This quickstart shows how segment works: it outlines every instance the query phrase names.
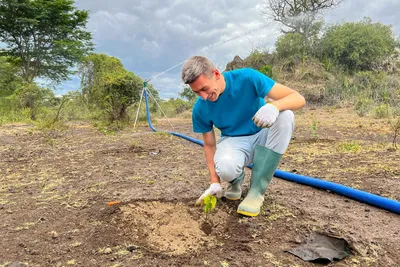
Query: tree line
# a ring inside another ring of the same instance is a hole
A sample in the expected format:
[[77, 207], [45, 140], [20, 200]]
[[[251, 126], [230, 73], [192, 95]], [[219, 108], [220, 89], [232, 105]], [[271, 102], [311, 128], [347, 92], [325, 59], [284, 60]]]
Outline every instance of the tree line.
[[[88, 11], [76, 9], [74, 0], [0, 0], [0, 55], [0, 117], [7, 117], [9, 121], [15, 121], [24, 116], [34, 120], [39, 116], [49, 113], [47, 108], [58, 107], [63, 103], [64, 112], [70, 118], [87, 118], [82, 114], [90, 114], [89, 118], [100, 118], [111, 123], [128, 120], [129, 109], [138, 103], [143, 85], [143, 79], [126, 69], [119, 59], [105, 54], [96, 53], [91, 34], [86, 28], [89, 17]], [[353, 104], [358, 107], [361, 114], [377, 101], [394, 107], [399, 105], [399, 92], [400, 80], [397, 74], [400, 68], [399, 59], [399, 40], [395, 36], [391, 26], [373, 22], [369, 17], [357, 22], [346, 22], [333, 25], [325, 25], [322, 14], [340, 5], [343, 0], [265, 0], [260, 12], [270, 20], [281, 25], [281, 34], [276, 42], [274, 52], [255, 50], [244, 60], [242, 66], [253, 67], [274, 78], [290, 82], [300, 81], [323, 84], [319, 93], [327, 100], [326, 104], [335, 104], [339, 101], [348, 100], [350, 95], [354, 98]], [[80, 90], [66, 95], [61, 98], [55, 97], [54, 91], [40, 85], [40, 81], [46, 81], [55, 86], [69, 79], [73, 75], [80, 77]], [[171, 99], [168, 107], [174, 114], [188, 110], [197, 98], [187, 86], [180, 93], [181, 99]], [[159, 100], [158, 91], [148, 84], [150, 92]], [[152, 105], [151, 110], [156, 111], [158, 106]]]

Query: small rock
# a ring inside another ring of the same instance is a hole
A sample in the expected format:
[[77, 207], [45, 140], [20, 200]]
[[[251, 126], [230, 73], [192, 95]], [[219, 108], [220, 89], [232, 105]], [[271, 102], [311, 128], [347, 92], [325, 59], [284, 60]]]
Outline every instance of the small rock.
[[149, 155], [157, 155], [161, 153], [161, 150], [156, 150], [158, 151], [153, 151], [149, 152]]
[[365, 212], [370, 212], [370, 210], [371, 209], [367, 208], [366, 207]]
[[127, 250], [130, 252], [132, 252], [138, 249], [138, 247], [134, 245], [131, 245], [127, 247]]
[[25, 252], [29, 255], [39, 255], [40, 253], [38, 251], [34, 250], [30, 250], [29, 248], [25, 248]]
[[112, 249], [111, 248], [107, 248], [104, 250], [104, 254], [111, 254], [112, 253]]
[[302, 242], [302, 240], [298, 237], [297, 236], [294, 240], [294, 243], [299, 244], [303, 243]]
[[53, 231], [49, 232], [49, 235], [54, 239], [55, 239], [59, 237], [59, 235], [56, 231]]

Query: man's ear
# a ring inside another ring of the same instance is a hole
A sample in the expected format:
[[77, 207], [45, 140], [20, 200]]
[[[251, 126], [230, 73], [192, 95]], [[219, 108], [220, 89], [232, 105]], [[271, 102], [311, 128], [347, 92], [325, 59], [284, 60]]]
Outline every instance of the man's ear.
[[221, 74], [218, 69], [214, 69], [213, 72], [217, 79], [219, 79], [221, 75]]

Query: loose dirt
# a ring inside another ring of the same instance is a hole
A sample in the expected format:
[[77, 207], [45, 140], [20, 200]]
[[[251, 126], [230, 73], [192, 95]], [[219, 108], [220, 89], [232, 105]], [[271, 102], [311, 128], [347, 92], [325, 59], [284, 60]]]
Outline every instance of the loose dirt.
[[[208, 186], [208, 174], [202, 149], [199, 145], [165, 133], [152, 133], [144, 121], [136, 130], [129, 128], [119, 132], [105, 134], [86, 122], [74, 122], [66, 131], [50, 134], [36, 130], [33, 125], [22, 124], [2, 125], [0, 131], [0, 266], [102, 266], [320, 266], [324, 265], [302, 261], [286, 251], [302, 244], [312, 232], [343, 237], [350, 244], [352, 255], [338, 262], [333, 262], [328, 266], [400, 266], [400, 216], [390, 212], [322, 190], [274, 178], [265, 196], [265, 201], [260, 215], [254, 218], [242, 217], [235, 212], [240, 201], [218, 200], [216, 209], [206, 217], [201, 207], [194, 204], [196, 200]], [[296, 127], [291, 143], [278, 168], [282, 170], [331, 181], [400, 201], [400, 152], [391, 148], [392, 133], [386, 119], [360, 118], [348, 109], [321, 108], [314, 110], [306, 109], [296, 113]], [[201, 140], [191, 129], [190, 119], [176, 118], [171, 120], [175, 131]], [[169, 123], [161, 118], [153, 123], [158, 129], [168, 129]], [[246, 169], [243, 198], [248, 190], [251, 171]], [[113, 206], [106, 205], [112, 201], [121, 201]]]

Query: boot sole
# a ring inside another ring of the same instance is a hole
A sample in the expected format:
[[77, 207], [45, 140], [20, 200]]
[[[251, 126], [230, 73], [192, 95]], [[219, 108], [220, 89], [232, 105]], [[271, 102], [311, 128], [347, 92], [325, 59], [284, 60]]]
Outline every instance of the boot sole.
[[244, 211], [238, 210], [237, 209], [237, 213], [247, 216], [253, 217], [258, 216], [260, 212], [254, 213]]
[[233, 198], [225, 196], [226, 199], [233, 201], [240, 200], [241, 198], [242, 197], [234, 198]]

